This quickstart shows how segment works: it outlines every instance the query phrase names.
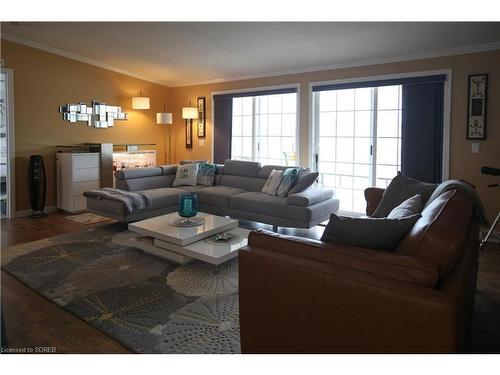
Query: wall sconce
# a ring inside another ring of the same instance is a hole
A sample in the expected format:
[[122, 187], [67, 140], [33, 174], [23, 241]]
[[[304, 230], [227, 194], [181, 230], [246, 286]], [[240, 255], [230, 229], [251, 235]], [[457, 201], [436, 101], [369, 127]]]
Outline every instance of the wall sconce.
[[197, 108], [192, 106], [191, 107], [191, 103], [190, 106], [184, 107], [182, 109], [182, 118], [186, 120], [185, 123], [186, 148], [193, 148], [192, 125], [193, 119], [196, 119], [198, 116]]
[[142, 95], [142, 89], [140, 92], [140, 96], [132, 97], [132, 108], [135, 109], [150, 109], [150, 98]]

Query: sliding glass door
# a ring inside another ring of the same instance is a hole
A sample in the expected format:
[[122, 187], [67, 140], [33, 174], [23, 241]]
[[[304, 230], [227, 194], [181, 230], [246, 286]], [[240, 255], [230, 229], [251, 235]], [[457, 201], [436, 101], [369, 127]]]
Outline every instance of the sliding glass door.
[[242, 97], [233, 97], [232, 102], [232, 118], [231, 159], [259, 161], [264, 165], [297, 165], [297, 93], [292, 93], [265, 95]]
[[371, 185], [385, 188], [401, 167], [401, 151], [402, 85], [370, 87], [321, 91], [314, 92], [314, 138], [316, 146], [316, 167], [320, 173], [319, 178], [320, 185], [334, 190], [336, 197], [340, 199], [340, 210], [347, 213], [364, 213], [365, 207], [364, 190]]

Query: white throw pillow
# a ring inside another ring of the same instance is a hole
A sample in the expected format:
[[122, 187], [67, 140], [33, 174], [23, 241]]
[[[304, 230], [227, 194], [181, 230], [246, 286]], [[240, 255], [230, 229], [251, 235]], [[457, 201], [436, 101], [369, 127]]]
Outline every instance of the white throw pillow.
[[196, 186], [198, 169], [198, 164], [187, 164], [183, 165], [179, 165], [177, 169], [176, 176], [172, 186], [174, 187], [179, 186]]
[[281, 182], [284, 171], [282, 170], [277, 170], [273, 169], [268, 178], [262, 189], [262, 192], [270, 195], [275, 196], [277, 192], [279, 186]]
[[419, 213], [421, 213], [422, 209], [422, 198], [420, 194], [416, 194], [402, 202], [399, 206], [395, 207], [389, 214], [387, 217], [389, 219], [401, 219]]

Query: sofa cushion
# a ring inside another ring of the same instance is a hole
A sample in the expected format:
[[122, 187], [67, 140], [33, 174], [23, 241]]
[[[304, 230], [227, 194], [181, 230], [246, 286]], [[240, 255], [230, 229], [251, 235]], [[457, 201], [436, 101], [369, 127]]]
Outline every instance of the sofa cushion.
[[141, 191], [150, 189], [170, 187], [174, 179], [174, 175], [160, 175], [156, 176], [137, 178], [133, 178], [121, 180], [117, 179], [116, 182], [116, 188], [124, 190], [135, 191]]
[[172, 164], [174, 165], [158, 165], [157, 167], [161, 168], [162, 170], [163, 175], [175, 175], [177, 170], [178, 165], [176, 164]]
[[183, 190], [183, 192], [190, 192], [197, 193], [202, 190], [206, 189], [208, 187], [202, 186], [178, 186], [177, 189]]
[[312, 172], [307, 168], [300, 168], [299, 171], [296, 183], [293, 186], [288, 193], [289, 195], [292, 194], [299, 193], [307, 189], [312, 186], [317, 179], [319, 174], [318, 172]]
[[[216, 182], [215, 180], [217, 186], [225, 186], [242, 189], [249, 191], [261, 191], [266, 181], [265, 179], [246, 177], [242, 176], [228, 175], [216, 175]], [[221, 178], [219, 179], [217, 177]]]
[[387, 217], [390, 211], [407, 199], [417, 194], [420, 194], [422, 198], [422, 206], [426, 203], [437, 186], [436, 184], [427, 183], [415, 180], [398, 173], [393, 179], [384, 192], [381, 201], [371, 216], [376, 217]]
[[207, 204], [217, 206], [225, 207], [229, 207], [231, 197], [232, 197], [238, 194], [246, 192], [246, 190], [224, 186], [215, 186], [213, 187], [207, 187], [201, 190], [197, 193], [201, 202]]
[[146, 168], [133, 168], [117, 170], [115, 173], [115, 178], [118, 180], [133, 179], [146, 177], [159, 176], [163, 175], [162, 168], [158, 167], [150, 167]]
[[206, 163], [209, 161], [205, 159], [206, 160], [180, 160], [179, 164], [182, 165], [191, 164], [195, 164]]
[[300, 212], [305, 208], [301, 207], [293, 206], [288, 206], [285, 198], [270, 195], [260, 192], [246, 192], [232, 197], [230, 204], [231, 208], [264, 214], [271, 216], [288, 217], [292, 217]]
[[392, 210], [387, 217], [389, 219], [398, 219], [406, 217], [413, 215], [417, 213], [421, 213], [422, 209], [422, 200], [420, 194], [416, 194], [403, 202]]
[[142, 193], [148, 197], [151, 202], [151, 209], [156, 209], [170, 206], [178, 204], [178, 198], [180, 194], [184, 193], [186, 192], [182, 190], [177, 188], [156, 188], [158, 189], [153, 189], [142, 191]]
[[439, 264], [441, 277], [453, 269], [463, 250], [464, 238], [468, 233], [467, 228], [473, 219], [473, 200], [471, 196], [462, 190], [449, 190], [432, 201], [422, 212], [421, 217], [406, 236], [398, 248], [397, 252], [406, 255], [414, 256], [423, 259], [431, 259]]
[[321, 188], [311, 188], [299, 193], [288, 195], [287, 199], [287, 203], [291, 205], [307, 207], [329, 199], [333, 196], [333, 190], [329, 189]]
[[258, 162], [242, 161], [237, 160], [233, 160], [227, 159], [224, 164], [224, 175], [231, 175], [249, 177], [253, 177], [253, 178], [257, 177], [259, 171], [262, 165]]
[[415, 215], [401, 219], [371, 218], [358, 218], [342, 217], [332, 214], [329, 222], [321, 238], [322, 241], [336, 242], [353, 246], [384, 251], [395, 251], [401, 241], [419, 218], [420, 214]]

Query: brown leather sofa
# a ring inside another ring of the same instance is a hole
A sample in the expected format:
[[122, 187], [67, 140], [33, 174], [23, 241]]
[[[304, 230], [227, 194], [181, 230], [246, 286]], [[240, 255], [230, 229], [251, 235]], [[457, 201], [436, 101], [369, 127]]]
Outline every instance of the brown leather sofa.
[[[394, 252], [383, 252], [260, 231], [250, 233], [248, 246], [239, 253], [239, 275], [241, 347], [243, 353], [445, 353], [466, 351], [468, 345], [476, 285], [479, 243], [479, 226], [473, 215], [473, 202], [470, 196], [459, 190], [450, 190], [439, 196], [422, 212], [422, 216]], [[383, 190], [371, 188], [364, 193], [367, 200], [367, 215], [371, 214], [380, 200]]]

